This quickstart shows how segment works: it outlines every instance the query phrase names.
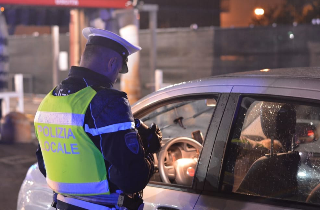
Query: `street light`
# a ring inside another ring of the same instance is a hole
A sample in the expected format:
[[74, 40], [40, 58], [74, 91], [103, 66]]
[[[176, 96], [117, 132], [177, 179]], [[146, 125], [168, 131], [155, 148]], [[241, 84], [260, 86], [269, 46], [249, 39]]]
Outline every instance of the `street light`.
[[260, 8], [256, 8], [254, 11], [255, 15], [260, 16], [264, 14], [264, 9]]

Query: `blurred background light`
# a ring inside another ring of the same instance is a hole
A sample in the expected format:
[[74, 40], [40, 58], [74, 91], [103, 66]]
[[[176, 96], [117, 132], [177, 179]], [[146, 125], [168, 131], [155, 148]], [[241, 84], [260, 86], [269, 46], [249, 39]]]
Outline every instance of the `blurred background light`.
[[264, 9], [260, 8], [256, 8], [254, 11], [255, 15], [260, 16], [264, 14]]

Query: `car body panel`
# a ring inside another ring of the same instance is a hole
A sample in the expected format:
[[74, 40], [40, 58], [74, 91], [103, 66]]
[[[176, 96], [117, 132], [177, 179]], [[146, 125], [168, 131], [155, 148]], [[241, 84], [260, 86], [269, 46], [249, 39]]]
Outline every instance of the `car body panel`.
[[[151, 106], [156, 103], [162, 100], [167, 99], [173, 98], [178, 96], [187, 95], [193, 95], [200, 94], [202, 95], [206, 93], [228, 93], [232, 90], [232, 86], [226, 85], [218, 85], [220, 84], [211, 85], [206, 83], [204, 84], [203, 85], [201, 80], [199, 80], [192, 83], [182, 83], [174, 86], [170, 86], [166, 88], [160, 90], [143, 98], [136, 103], [132, 106], [132, 110], [133, 114], [134, 114], [141, 109], [147, 107]], [[200, 81], [201, 85], [198, 85]]]
[[234, 77], [230, 77], [229, 80], [233, 81], [233, 86], [237, 86], [256, 87], [264, 87], [279, 88], [298, 89], [315, 90], [319, 89], [320, 85], [319, 84], [319, 79], [301, 78], [284, 78], [270, 77], [264, 78], [260, 76], [261, 77], [255, 77], [250, 77], [240, 78]]
[[[227, 93], [231, 92], [236, 93], [250, 93], [263, 94], [282, 95], [282, 93], [288, 96], [297, 96], [293, 90], [312, 90], [318, 92], [320, 89], [320, 80], [317, 78], [297, 76], [291, 74], [279, 76], [276, 74], [266, 75], [243, 73], [243, 75], [233, 74], [202, 79], [172, 85], [161, 89], [141, 99], [132, 106], [133, 113], [145, 106], [150, 106], [156, 101], [158, 101], [164, 98], [171, 98], [178, 95], [204, 93]], [[270, 72], [282, 72], [282, 69], [278, 69]], [[294, 72], [296, 69], [289, 69], [288, 72]], [[307, 98], [309, 97], [300, 94], [302, 97]], [[292, 78], [288, 75], [293, 75]], [[260, 71], [253, 71], [256, 73]]]
[[319, 95], [320, 85], [318, 90], [303, 89], [302, 87], [292, 88], [271, 87], [256, 87], [240, 86], [236, 86], [232, 89], [232, 93], [252, 94], [267, 95], [281, 96], [294, 97], [310, 99], [319, 99]]
[[298, 208], [285, 207], [266, 204], [255, 203], [253, 202], [241, 201], [228, 198], [222, 198], [206, 195], [201, 195], [194, 209], [199, 210], [233, 210], [237, 209], [246, 210], [295, 210]]
[[[33, 164], [28, 171], [25, 179], [21, 187], [18, 198], [17, 209], [32, 210], [51, 210], [56, 209], [51, 207], [52, 200], [53, 196], [53, 191], [49, 187], [44, 176], [40, 172], [37, 164]], [[144, 210], [155, 210], [161, 207], [169, 207], [174, 209], [187, 210], [191, 210], [194, 206], [199, 197], [199, 194], [180, 191], [150, 186], [147, 186], [144, 190], [143, 197], [145, 204]]]
[[152, 186], [148, 186], [144, 189], [143, 193], [143, 197], [145, 205], [144, 210], [153, 210], [160, 209], [166, 207], [172, 208], [173, 209], [186, 210], [190, 210], [194, 209], [194, 207], [199, 197], [199, 194], [186, 192], [167, 189]]
[[223, 114], [219, 129], [217, 135], [214, 145], [208, 170], [205, 183], [204, 190], [211, 192], [218, 192], [219, 188], [220, 176], [222, 168], [224, 152], [226, 148], [228, 137], [232, 124], [233, 117], [237, 107], [239, 98], [239, 94], [233, 94], [229, 96], [228, 104], [227, 102], [225, 110]]
[[229, 94], [221, 94], [218, 101], [210, 126], [209, 126], [207, 135], [201, 153], [198, 166], [197, 167], [195, 183], [195, 189], [199, 190], [203, 190], [204, 188], [207, 172], [208, 167], [213, 148], [223, 115], [224, 114], [226, 105], [229, 99]]
[[39, 169], [37, 163], [30, 167], [20, 189], [17, 205], [17, 209], [22, 210], [51, 210], [56, 209], [51, 207], [51, 205], [53, 197], [53, 191], [48, 186], [45, 178]]

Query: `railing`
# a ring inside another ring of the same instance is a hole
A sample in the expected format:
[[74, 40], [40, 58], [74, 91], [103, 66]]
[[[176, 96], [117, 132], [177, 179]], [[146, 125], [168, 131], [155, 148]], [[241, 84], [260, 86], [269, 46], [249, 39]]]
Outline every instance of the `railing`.
[[[23, 76], [24, 83], [26, 82], [28, 83], [24, 84], [24, 87], [28, 89], [26, 90], [25, 88], [24, 91], [26, 93], [32, 94], [34, 93], [33, 89], [34, 85], [33, 82], [34, 84], [34, 79], [32, 74], [22, 74]], [[17, 74], [8, 74], [8, 90], [10, 91], [14, 90], [14, 86], [13, 88], [14, 82], [14, 76]]]

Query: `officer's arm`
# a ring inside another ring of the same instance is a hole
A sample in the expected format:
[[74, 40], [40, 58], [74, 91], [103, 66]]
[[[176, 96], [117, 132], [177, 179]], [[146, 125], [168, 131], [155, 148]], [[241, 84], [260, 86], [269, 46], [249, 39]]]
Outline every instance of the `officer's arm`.
[[123, 191], [126, 193], [134, 193], [144, 189], [154, 172], [154, 164], [152, 155], [146, 155], [136, 130], [134, 127], [134, 121], [128, 101], [125, 97], [111, 97], [109, 94], [109, 101], [102, 111], [93, 114], [98, 115], [95, 119], [95, 124], [97, 128], [108, 127], [105, 131], [101, 132], [100, 141], [100, 148], [106, 161], [111, 165], [107, 170], [109, 180]]
[[44, 162], [41, 150], [40, 144], [38, 144], [38, 149], [37, 147], [36, 155], [38, 163], [38, 166], [41, 173], [46, 177], [46, 171]]
[[[42, 174], [46, 177], [46, 171], [44, 162], [41, 149], [40, 144], [38, 144], [38, 147], [36, 153], [37, 160], [39, 169]], [[37, 140], [38, 138], [37, 129], [35, 129], [35, 133]]]
[[137, 133], [134, 129], [129, 129], [131, 130], [119, 131], [108, 135], [108, 137], [104, 136], [101, 142], [104, 157], [111, 165], [108, 170], [108, 174], [109, 180], [117, 186], [126, 193], [134, 193], [140, 191], [145, 188], [154, 172], [154, 164], [152, 155], [145, 155], [142, 145], [139, 140]]

